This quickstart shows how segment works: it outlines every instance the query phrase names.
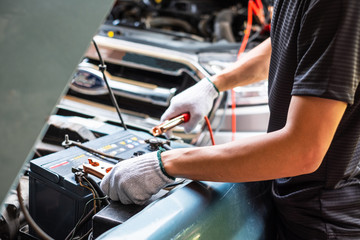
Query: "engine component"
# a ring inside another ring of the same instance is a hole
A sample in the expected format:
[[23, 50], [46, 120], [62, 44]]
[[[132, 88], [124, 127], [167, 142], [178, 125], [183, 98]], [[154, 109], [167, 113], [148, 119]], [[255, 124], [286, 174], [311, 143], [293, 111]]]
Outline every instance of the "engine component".
[[[161, 31], [165, 33], [172, 33], [179, 36], [179, 33], [183, 33], [188, 34], [188, 37], [197, 36], [199, 41], [216, 42], [225, 40], [230, 43], [241, 42], [244, 35], [247, 15], [247, 0], [236, 1], [236, 0], [219, 1], [213, 0], [158, 0], [136, 1], [118, 0], [112, 12], [108, 18], [109, 24], [121, 26], [133, 27], [139, 29], [144, 29], [152, 31]], [[264, 6], [269, 4], [264, 0]]]
[[[7, 198], [4, 203], [6, 207], [5, 206], [4, 210], [1, 214], [0, 219], [0, 239], [5, 240], [10, 239], [14, 239], [18, 236], [19, 228], [23, 225], [25, 221], [23, 213], [19, 210], [21, 209], [19, 200], [17, 195], [16, 190], [12, 190]], [[26, 175], [20, 178], [19, 184], [21, 184], [21, 188], [23, 189], [22, 194], [23, 200], [25, 205], [28, 205], [29, 195], [28, 193], [29, 179]]]
[[225, 9], [220, 12], [216, 17], [214, 27], [214, 39], [215, 41], [226, 40], [229, 42], [234, 42], [236, 41], [233, 33], [232, 26], [233, 19], [235, 12], [231, 9]]

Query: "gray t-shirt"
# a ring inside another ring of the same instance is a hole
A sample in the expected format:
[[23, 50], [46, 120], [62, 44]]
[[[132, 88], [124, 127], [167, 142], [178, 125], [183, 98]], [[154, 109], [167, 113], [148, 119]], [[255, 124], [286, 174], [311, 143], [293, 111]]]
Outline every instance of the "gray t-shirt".
[[359, 166], [360, 156], [360, 90], [359, 86], [360, 68], [360, 0], [281, 0], [275, 1], [273, 19], [271, 27], [272, 54], [269, 77], [269, 96], [270, 118], [268, 132], [275, 131], [285, 126], [291, 95], [313, 96], [343, 101], [349, 104], [337, 130], [331, 145], [319, 169], [315, 173], [294, 177], [275, 180], [273, 184], [273, 199], [278, 211], [278, 223], [280, 239], [294, 240], [299, 239], [360, 239], [360, 170]]

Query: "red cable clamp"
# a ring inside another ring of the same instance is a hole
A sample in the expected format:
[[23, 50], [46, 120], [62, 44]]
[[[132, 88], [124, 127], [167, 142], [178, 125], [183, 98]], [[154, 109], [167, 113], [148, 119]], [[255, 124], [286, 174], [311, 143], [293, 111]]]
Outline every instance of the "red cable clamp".
[[176, 117], [165, 121], [159, 125], [152, 128], [152, 133], [154, 136], [158, 136], [164, 133], [178, 125], [185, 122], [188, 122], [190, 118], [190, 114], [189, 113], [185, 113]]

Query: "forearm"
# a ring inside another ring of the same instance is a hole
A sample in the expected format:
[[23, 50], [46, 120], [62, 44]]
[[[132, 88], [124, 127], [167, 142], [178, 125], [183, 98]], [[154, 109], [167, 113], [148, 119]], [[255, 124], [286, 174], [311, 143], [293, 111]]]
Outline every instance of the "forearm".
[[296, 176], [313, 172], [319, 167], [330, 145], [338, 125], [344, 112], [346, 107], [346, 103], [334, 100], [314, 97], [299, 97], [294, 96], [290, 104], [286, 126], [280, 130], [251, 138], [244, 139], [220, 145], [207, 147], [184, 149], [177, 149], [162, 153], [162, 158], [165, 169], [170, 175], [177, 177], [183, 177], [196, 180], [201, 180], [239, 182], [257, 181]]
[[247, 53], [242, 56], [237, 62], [220, 73], [210, 78], [220, 91], [224, 91], [238, 86], [242, 86], [266, 79], [268, 76], [270, 60], [271, 52], [271, 43], [269, 38], [259, 45]]
[[301, 152], [296, 153], [294, 147], [290, 144], [295, 141], [290, 141], [289, 136], [281, 131], [261, 135], [241, 141], [241, 140], [215, 146], [210, 146], [197, 148], [179, 149], [162, 153], [162, 159], [166, 170], [171, 176], [190, 178], [188, 179], [225, 182], [239, 182], [260, 181], [284, 177], [288, 177], [306, 173], [306, 169], [299, 171], [303, 166], [295, 166], [297, 160], [292, 158], [300, 157]]

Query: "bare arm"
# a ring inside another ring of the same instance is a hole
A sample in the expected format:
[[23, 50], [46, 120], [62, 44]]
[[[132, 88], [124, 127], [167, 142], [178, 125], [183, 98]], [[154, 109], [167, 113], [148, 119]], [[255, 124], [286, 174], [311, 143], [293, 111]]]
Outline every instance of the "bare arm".
[[329, 147], [342, 116], [346, 107], [346, 103], [338, 101], [313, 97], [293, 96], [291, 102], [286, 125], [283, 129], [263, 135], [215, 146], [185, 149], [177, 149], [165, 152], [161, 155], [165, 169], [170, 175], [178, 177], [185, 177], [190, 179], [201, 180], [236, 182], [257, 181], [288, 177], [314, 172], [320, 165]]
[[216, 85], [219, 91], [224, 91], [238, 86], [242, 86], [266, 79], [268, 76], [270, 60], [271, 52], [271, 45], [270, 38], [269, 38], [247, 53], [243, 55], [240, 59], [231, 66], [227, 68], [222, 72], [212, 77], [211, 78], [212, 82]]

